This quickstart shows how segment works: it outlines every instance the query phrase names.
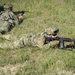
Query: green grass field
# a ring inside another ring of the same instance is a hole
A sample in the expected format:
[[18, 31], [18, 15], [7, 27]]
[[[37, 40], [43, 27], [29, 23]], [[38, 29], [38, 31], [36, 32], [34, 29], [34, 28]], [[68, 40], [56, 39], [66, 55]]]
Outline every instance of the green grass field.
[[[64, 49], [52, 48], [45, 50], [47, 49], [40, 49], [36, 47], [26, 46], [26, 47], [19, 49], [0, 49], [0, 75], [75, 75], [75, 49]], [[25, 18], [22, 24], [18, 26], [16, 26], [9, 32], [7, 34], [21, 35], [21, 34], [33, 32], [35, 35], [37, 32], [41, 32], [46, 28], [47, 28], [52, 25], [57, 26], [59, 29], [60, 30], [59, 35], [64, 37], [75, 38], [75, 1], [73, 0], [0, 0], [0, 5], [3, 5], [5, 3], [11, 3], [13, 6], [13, 11], [24, 10], [29, 10], [30, 12], [24, 14], [24, 18]], [[0, 42], [5, 42], [5, 40], [0, 39]]]

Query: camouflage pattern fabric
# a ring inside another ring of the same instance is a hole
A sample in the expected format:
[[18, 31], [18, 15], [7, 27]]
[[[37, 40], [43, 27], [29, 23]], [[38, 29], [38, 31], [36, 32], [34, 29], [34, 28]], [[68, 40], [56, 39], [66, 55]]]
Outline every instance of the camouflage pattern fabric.
[[42, 33], [38, 33], [35, 35], [32, 33], [24, 34], [20, 36], [16, 36], [18, 37], [14, 36], [7, 34], [9, 35], [3, 35], [0, 37], [11, 41], [9, 42], [11, 43], [0, 43], [0, 48], [9, 48], [13, 49], [14, 48], [19, 48], [27, 46], [25, 45], [32, 46], [36, 46], [40, 48], [48, 49], [49, 48], [51, 44], [50, 43], [46, 44], [44, 44], [45, 40], [45, 36], [44, 38], [45, 34], [44, 32], [40, 32]]
[[[12, 25], [16, 24], [14, 25], [18, 25], [18, 19], [16, 15], [11, 11], [9, 13], [9, 21]], [[10, 21], [11, 19], [12, 21], [13, 22]]]
[[[18, 37], [10, 35], [2, 35], [1, 39], [2, 38], [9, 40], [10, 40], [10, 43], [0, 43], [0, 48], [7, 48], [11, 49], [15, 48], [19, 48], [23, 47], [27, 45], [32, 46], [36, 46], [40, 48], [45, 48], [44, 45], [44, 35], [39, 35], [41, 34], [37, 35], [38, 34], [35, 35], [31, 33], [22, 35], [19, 37]], [[48, 47], [50, 46], [47, 47], [45, 44], [46, 48], [50, 48]]]
[[0, 33], [6, 31], [8, 31], [9, 26], [8, 21], [7, 23], [8, 17], [7, 18], [8, 14], [7, 13], [9, 12], [5, 13], [4, 11], [4, 13], [0, 15]]
[[50, 34], [55, 34], [56, 32], [56, 35], [59, 31], [59, 29], [57, 27], [53, 26], [50, 27], [44, 30], [46, 31], [43, 32]]
[[9, 31], [9, 25], [7, 21], [3, 22], [0, 22], [1, 26], [0, 24], [0, 33], [4, 33], [8, 31]]
[[11, 29], [13, 26], [18, 24], [18, 20], [16, 16], [15, 16], [13, 12], [9, 11], [11, 12], [6, 11], [4, 12], [0, 15], [0, 33], [4, 32], [8, 32], [10, 29], [11, 31]]

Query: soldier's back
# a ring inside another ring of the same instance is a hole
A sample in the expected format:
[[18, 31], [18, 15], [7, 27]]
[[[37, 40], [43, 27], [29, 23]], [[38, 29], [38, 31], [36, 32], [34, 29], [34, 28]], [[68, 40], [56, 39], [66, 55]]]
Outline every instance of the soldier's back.
[[3, 33], [8, 31], [9, 27], [8, 18], [9, 20], [8, 12], [3, 12], [0, 16], [0, 33]]
[[32, 34], [34, 33], [29, 33], [27, 34], [21, 35], [19, 38], [20, 41], [24, 43], [24, 45], [26, 45], [37, 46], [41, 48], [42, 48], [43, 44], [44, 46], [44, 41], [45, 39], [43, 34], [42, 33]]

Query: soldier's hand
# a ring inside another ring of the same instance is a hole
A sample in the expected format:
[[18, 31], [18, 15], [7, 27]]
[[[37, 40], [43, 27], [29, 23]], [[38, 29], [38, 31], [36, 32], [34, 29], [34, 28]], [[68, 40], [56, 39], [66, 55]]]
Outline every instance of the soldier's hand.
[[19, 19], [23, 19], [24, 18], [23, 15], [19, 15], [18, 17]]

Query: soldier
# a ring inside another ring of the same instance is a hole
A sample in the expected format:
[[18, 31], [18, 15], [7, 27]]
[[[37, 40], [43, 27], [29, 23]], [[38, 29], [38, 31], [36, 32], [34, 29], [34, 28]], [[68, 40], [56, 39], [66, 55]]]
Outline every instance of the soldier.
[[24, 18], [22, 14], [19, 14], [18, 19], [18, 23], [19, 25], [23, 22]]
[[[20, 36], [19, 37], [13, 36], [8, 34], [8, 35], [2, 35], [1, 38], [7, 39], [7, 40], [11, 40], [11, 42], [10, 43], [0, 43], [0, 48], [10, 48], [10, 49], [13, 49], [13, 48], [21, 48], [21, 47], [25, 47], [27, 44], [28, 46], [36, 46], [40, 48], [47, 48], [48, 49], [50, 47], [51, 44], [49, 43], [48, 44], [45, 44], [45, 36], [51, 37], [50, 36], [54, 38], [56, 36], [53, 36], [55, 34], [57, 35], [58, 31], [60, 30], [58, 28], [55, 28], [55, 27], [53, 28], [53, 27], [51, 27], [46, 29], [46, 28], [44, 32], [38, 33], [35, 35], [33, 33], [24, 34]], [[51, 36], [52, 35], [52, 36]]]
[[2, 33], [2, 34], [9, 31], [9, 29], [10, 31], [13, 26], [18, 24], [18, 19], [14, 13], [12, 11], [12, 5], [10, 4], [4, 4], [4, 12], [3, 10], [0, 16], [0, 33]]

